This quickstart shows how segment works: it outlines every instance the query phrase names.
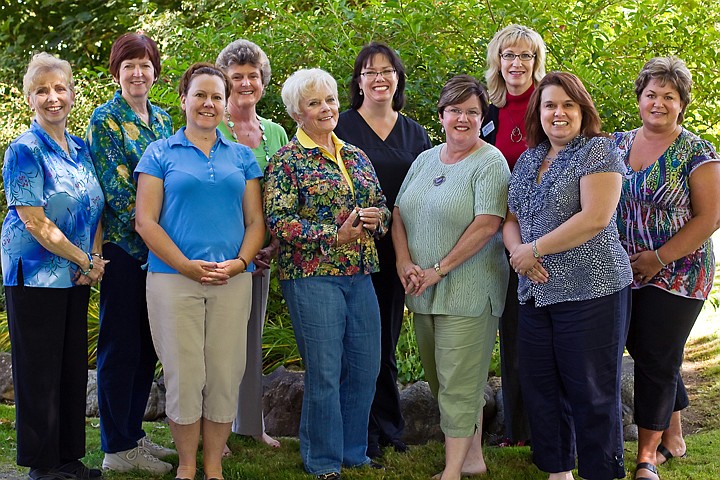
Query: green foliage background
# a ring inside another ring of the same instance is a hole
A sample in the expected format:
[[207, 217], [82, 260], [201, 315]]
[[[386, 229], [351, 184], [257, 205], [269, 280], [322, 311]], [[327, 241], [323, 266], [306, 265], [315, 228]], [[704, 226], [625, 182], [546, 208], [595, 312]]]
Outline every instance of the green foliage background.
[[[437, 97], [444, 82], [456, 73], [468, 73], [483, 79], [487, 44], [495, 32], [512, 22], [537, 29], [548, 45], [548, 70], [566, 70], [580, 75], [595, 101], [607, 131], [626, 130], [639, 126], [633, 80], [644, 62], [653, 56], [673, 54], [685, 59], [695, 78], [694, 99], [686, 114], [685, 126], [719, 146], [720, 60], [715, 50], [720, 43], [720, 6], [712, 0], [675, 1], [597, 0], [559, 2], [552, 0], [296, 0], [185, 1], [113, 0], [5, 0], [0, 5], [0, 151], [28, 126], [31, 117], [21, 93], [22, 75], [32, 53], [45, 50], [57, 54], [73, 63], [76, 80], [77, 99], [68, 129], [82, 136], [93, 108], [108, 100], [116, 87], [106, 69], [112, 40], [126, 31], [143, 30], [157, 41], [163, 55], [163, 71], [150, 99], [170, 112], [179, 128], [182, 124], [175, 84], [186, 67], [197, 60], [213, 61], [222, 47], [236, 38], [248, 38], [263, 47], [271, 61], [274, 76], [258, 111], [282, 124], [291, 135], [295, 126], [284, 110], [279, 93], [283, 79], [300, 67], [322, 67], [338, 80], [343, 108], [347, 107], [346, 91], [356, 53], [371, 40], [384, 41], [397, 50], [408, 72], [406, 113], [425, 126], [437, 142], [440, 133], [435, 110]], [[269, 370], [282, 363], [300, 363], [278, 285], [274, 279], [265, 338], [266, 365]], [[402, 339], [403, 355], [399, 360], [402, 378], [408, 381], [421, 375], [410, 327]]]

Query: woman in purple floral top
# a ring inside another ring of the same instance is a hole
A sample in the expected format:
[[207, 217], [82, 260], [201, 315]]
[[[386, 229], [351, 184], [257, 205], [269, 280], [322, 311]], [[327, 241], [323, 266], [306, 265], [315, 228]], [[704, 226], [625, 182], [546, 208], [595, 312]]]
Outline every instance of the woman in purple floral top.
[[287, 303], [299, 349], [305, 365], [305, 387], [300, 426], [300, 451], [306, 471], [322, 479], [339, 479], [341, 466], [358, 467], [371, 464], [366, 454], [368, 421], [380, 360], [380, 314], [370, 275], [378, 270], [378, 257], [373, 237], [384, 233], [389, 221], [389, 213], [371, 162], [361, 150], [343, 142], [333, 133], [339, 117], [337, 83], [327, 72], [319, 69], [302, 69], [290, 76], [282, 87], [282, 97], [288, 112], [298, 124], [297, 134], [271, 158], [265, 173], [264, 208], [269, 228], [279, 241], [279, 265], [282, 291]]
[[685, 110], [690, 100], [691, 75], [683, 61], [673, 57], [656, 57], [646, 63], [635, 82], [642, 128], [614, 134], [626, 168], [618, 211], [618, 228], [621, 240], [630, 257], [634, 276], [631, 319], [626, 348], [635, 360], [635, 419], [639, 429], [637, 478], [658, 479], [656, 466], [675, 456], [684, 456], [686, 449], [682, 434], [680, 413], [689, 403], [680, 372], [685, 343], [712, 285], [715, 263], [710, 237], [720, 224], [720, 158], [711, 145], [681, 126]]

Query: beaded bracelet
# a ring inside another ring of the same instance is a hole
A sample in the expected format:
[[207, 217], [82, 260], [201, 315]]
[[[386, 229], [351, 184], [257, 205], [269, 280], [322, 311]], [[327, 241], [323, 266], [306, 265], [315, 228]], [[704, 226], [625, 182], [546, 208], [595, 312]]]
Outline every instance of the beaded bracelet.
[[89, 261], [89, 265], [87, 270], [83, 270], [80, 266], [80, 271], [82, 275], [88, 276], [90, 272], [93, 268], [93, 259], [91, 254], [90, 253], [86, 253], [87, 256]]

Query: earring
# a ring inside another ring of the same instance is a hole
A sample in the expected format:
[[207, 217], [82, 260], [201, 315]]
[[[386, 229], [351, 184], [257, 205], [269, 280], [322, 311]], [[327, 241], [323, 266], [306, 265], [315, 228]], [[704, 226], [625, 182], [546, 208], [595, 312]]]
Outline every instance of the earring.
[[364, 93], [362, 89], [359, 90], [359, 95], [362, 96], [364, 95]]

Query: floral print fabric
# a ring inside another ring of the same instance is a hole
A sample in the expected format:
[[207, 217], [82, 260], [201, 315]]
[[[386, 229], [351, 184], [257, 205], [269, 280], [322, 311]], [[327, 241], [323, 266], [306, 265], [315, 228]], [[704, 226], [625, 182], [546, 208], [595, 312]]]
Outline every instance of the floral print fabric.
[[34, 287], [64, 288], [73, 287], [73, 279], [78, 268], [74, 263], [47, 250], [28, 231], [16, 210], [15, 206], [28, 206], [43, 207], [46, 217], [56, 225], [69, 241], [86, 252], [90, 252], [104, 203], [103, 195], [85, 144], [80, 138], [65, 133], [69, 156], [34, 120], [30, 129], [13, 141], [5, 152], [3, 175], [8, 212], [2, 227], [2, 259], [3, 281], [5, 286], [18, 286], [21, 277], [24, 285]]
[[354, 275], [359, 273], [368, 274], [378, 271], [378, 259], [374, 239], [368, 231], [356, 242], [335, 246], [337, 232], [355, 207], [378, 207], [384, 212], [385, 228], [389, 225], [390, 214], [370, 160], [360, 149], [343, 143], [339, 157], [344, 163], [354, 186], [354, 195], [337, 164], [321, 152], [319, 147], [305, 148], [295, 136], [271, 158], [265, 173], [264, 208], [268, 226], [280, 241], [278, 261], [281, 279], [291, 279], [317, 275]]
[[106, 208], [103, 214], [104, 241], [115, 243], [139, 261], [146, 261], [148, 250], [141, 238], [134, 229], [133, 223], [135, 211], [136, 183], [132, 179], [133, 172], [148, 145], [152, 142], [172, 135], [172, 122], [170, 116], [160, 108], [149, 103], [150, 124], [146, 125], [131, 108], [118, 90], [111, 100], [97, 108], [93, 112], [87, 132], [87, 141], [92, 159], [104, 192], [106, 201]]
[[[621, 197], [618, 208], [617, 222], [621, 241], [629, 255], [648, 250], [657, 250], [684, 226], [693, 215], [690, 195], [689, 178], [695, 169], [707, 162], [720, 160], [719, 156], [710, 143], [683, 128], [680, 134], [658, 160], [643, 170], [636, 172], [629, 166], [629, 154], [638, 130], [615, 133], [615, 138], [625, 165], [625, 172]], [[694, 252], [663, 267], [646, 285], [652, 285], [689, 298], [706, 299], [712, 287], [715, 263], [711, 240], [708, 239]], [[636, 282], [632, 288], [640, 288], [640, 284]]]

